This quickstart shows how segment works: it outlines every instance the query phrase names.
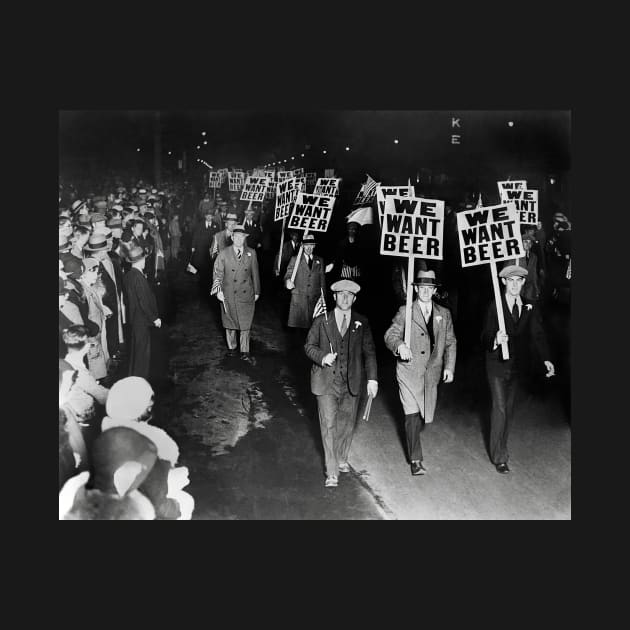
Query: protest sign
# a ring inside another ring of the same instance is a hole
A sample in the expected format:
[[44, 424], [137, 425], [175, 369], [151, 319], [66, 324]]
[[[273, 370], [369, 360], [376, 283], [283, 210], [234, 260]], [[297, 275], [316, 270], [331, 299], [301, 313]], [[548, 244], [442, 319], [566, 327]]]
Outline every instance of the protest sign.
[[[493, 206], [477, 208], [458, 213], [457, 219], [462, 267], [468, 267], [483, 264], [489, 264], [491, 271], [499, 328], [500, 332], [505, 332], [505, 324], [500, 289], [498, 280], [496, 262], [517, 258], [524, 256], [524, 250], [520, 233], [520, 225], [519, 214], [513, 202]], [[505, 360], [509, 358], [507, 343], [502, 343], [502, 355]]]
[[511, 190], [527, 189], [527, 180], [508, 180], [506, 181], [497, 181], [497, 185], [499, 190], [499, 194], [500, 202], [503, 203], [503, 195], [504, 191]]
[[306, 192], [306, 179], [303, 175], [299, 177], [297, 176], [294, 178], [296, 183], [296, 187], [299, 191]]
[[264, 170], [263, 174], [264, 176], [269, 178], [270, 182], [274, 182], [275, 178], [275, 169], [270, 169], [268, 170]]
[[414, 191], [413, 186], [383, 186], [379, 184], [376, 189], [376, 195], [379, 214], [382, 220], [384, 212], [386, 198], [391, 196], [414, 197]]
[[321, 196], [298, 192], [288, 224], [289, 229], [300, 229], [308, 231], [314, 231], [325, 232], [330, 222], [332, 211], [335, 201], [335, 197]]
[[245, 180], [244, 178], [244, 174], [234, 173], [229, 173], [229, 177], [228, 179], [229, 185], [229, 189], [231, 192], [235, 192], [239, 191], [243, 188]]
[[317, 179], [317, 173], [315, 172], [307, 172], [306, 175], [306, 184], [310, 186], [315, 184]]
[[524, 255], [520, 232], [520, 223], [517, 211], [513, 203], [501, 204], [501, 205], [478, 208], [457, 213], [457, 219], [462, 267], [466, 267], [517, 258]]
[[402, 196], [388, 196], [385, 201], [385, 209], [381, 234], [380, 254], [385, 255], [407, 257], [411, 256], [437, 260], [443, 260], [444, 201]]
[[320, 178], [318, 179], [314, 189], [313, 194], [318, 195], [333, 196], [337, 196], [339, 193], [339, 188], [341, 179], [332, 177], [333, 178]]
[[[443, 260], [444, 201], [414, 197], [410, 195], [389, 195], [385, 196], [380, 248], [380, 253], [384, 255], [404, 257], [408, 259], [407, 268], [407, 279], [404, 342], [410, 348], [410, 337], [413, 289], [414, 258]], [[404, 193], [409, 193], [408, 187], [404, 187]]]
[[298, 169], [294, 169], [294, 176], [297, 177], [303, 177], [304, 175], [304, 168], [300, 168]]
[[291, 178], [278, 183], [276, 186], [276, 201], [274, 219], [276, 221], [283, 219], [290, 215], [299, 190], [297, 187], [295, 178]]
[[280, 182], [293, 177], [294, 176], [292, 171], [278, 171], [277, 174], [277, 181]]
[[536, 225], [538, 221], [538, 190], [525, 189], [515, 189], [517, 190], [506, 189], [501, 192], [501, 203], [504, 204], [511, 202], [515, 204], [516, 209], [519, 214], [519, 219], [521, 224], [525, 224]]
[[269, 184], [269, 180], [265, 177], [257, 177], [252, 176], [248, 177], [241, 193], [240, 200], [245, 201], [263, 202], [265, 198], [265, 192]]
[[220, 188], [221, 184], [221, 174], [218, 172], [210, 172], [209, 175], [209, 187], [212, 188]]

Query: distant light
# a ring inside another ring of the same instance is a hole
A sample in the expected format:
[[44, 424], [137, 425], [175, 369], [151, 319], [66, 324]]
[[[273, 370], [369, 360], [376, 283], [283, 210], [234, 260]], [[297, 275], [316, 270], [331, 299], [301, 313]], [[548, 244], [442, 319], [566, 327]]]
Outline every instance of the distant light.
[[399, 140], [398, 139], [394, 139], [394, 143], [397, 144], [399, 143]]
[[323, 152], [323, 154], [326, 154], [327, 152], [328, 151], [324, 149]]
[[139, 148], [137, 148], [137, 152], [140, 152], [142, 150]]
[[514, 122], [513, 121], [509, 121], [508, 124], [509, 127], [513, 127], [514, 126]]
[[553, 184], [551, 185], [555, 184], [555, 180], [556, 181], [553, 177], [549, 179], [550, 183], [551, 184]]
[[170, 151], [169, 150], [168, 155], [172, 155], [172, 151]]
[[301, 157], [304, 157], [304, 153], [303, 154], [302, 152]]
[[291, 160], [294, 160], [296, 158], [293, 156], [292, 155]]
[[207, 139], [206, 141], [205, 139], [203, 142], [204, 145], [207, 145], [208, 143]]
[[285, 164], [287, 161], [287, 159], [285, 159], [284, 162]]
[[350, 149], [350, 147], [346, 146], [345, 149], [347, 151], [351, 150]]
[[206, 132], [204, 130], [201, 134], [202, 136], [206, 136]]
[[201, 148], [200, 145], [196, 145], [198, 146], [195, 148], [200, 149]]

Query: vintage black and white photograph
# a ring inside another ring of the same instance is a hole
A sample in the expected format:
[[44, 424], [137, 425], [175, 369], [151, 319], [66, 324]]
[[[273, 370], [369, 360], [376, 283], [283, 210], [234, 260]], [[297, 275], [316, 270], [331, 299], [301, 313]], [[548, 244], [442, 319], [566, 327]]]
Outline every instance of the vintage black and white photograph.
[[59, 520], [571, 520], [571, 289], [572, 279], [571, 110], [208, 110], [186, 109], [72, 110], [58, 110], [59, 220]]

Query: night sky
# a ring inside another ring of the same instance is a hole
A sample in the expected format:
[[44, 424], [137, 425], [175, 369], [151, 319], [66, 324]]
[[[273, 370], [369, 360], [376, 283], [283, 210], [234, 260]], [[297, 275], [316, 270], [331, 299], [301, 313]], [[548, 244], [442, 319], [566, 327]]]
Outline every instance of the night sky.
[[[570, 169], [570, 113], [565, 111], [332, 111], [270, 112], [233, 110], [229, 111], [160, 111], [163, 163], [167, 169], [186, 151], [189, 166], [200, 157], [216, 167], [235, 166], [247, 169], [287, 158], [286, 169], [291, 166], [291, 156], [296, 157], [295, 166], [316, 169], [335, 167], [342, 173], [355, 170], [369, 171], [376, 177], [384, 177], [389, 168], [411, 173], [423, 168], [457, 174], [479, 175], [487, 173], [527, 170], [556, 173]], [[103, 168], [125, 169], [143, 160], [151, 162], [153, 158], [153, 135], [155, 112], [148, 111], [61, 111], [60, 115], [59, 156], [62, 170], [67, 164], [95, 161]], [[451, 136], [460, 134], [460, 145], [452, 144]], [[459, 118], [459, 129], [452, 126], [452, 117]]]

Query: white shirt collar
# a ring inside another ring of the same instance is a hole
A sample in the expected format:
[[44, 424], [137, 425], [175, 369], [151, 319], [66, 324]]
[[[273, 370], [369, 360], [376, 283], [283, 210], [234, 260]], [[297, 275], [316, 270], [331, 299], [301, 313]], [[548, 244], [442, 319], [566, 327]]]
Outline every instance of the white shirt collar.
[[515, 299], [520, 311], [521, 308], [522, 310], [522, 304], [523, 306], [522, 300], [520, 295], [515, 298], [511, 296], [507, 295], [506, 296], [506, 301], [509, 308], [511, 310], [513, 306]]

